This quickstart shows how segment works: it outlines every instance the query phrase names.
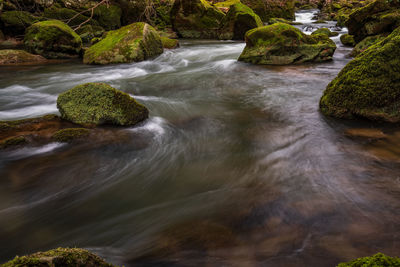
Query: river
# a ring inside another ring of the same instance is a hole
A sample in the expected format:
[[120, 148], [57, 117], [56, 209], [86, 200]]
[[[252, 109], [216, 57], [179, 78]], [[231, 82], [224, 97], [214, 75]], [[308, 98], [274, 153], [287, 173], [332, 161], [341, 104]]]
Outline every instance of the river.
[[[76, 85], [88, 82], [105, 82], [132, 95], [150, 109], [150, 119], [137, 126], [119, 130], [115, 142], [103, 144], [92, 142], [79, 145], [52, 144], [0, 152], [0, 262], [5, 262], [14, 256], [66, 246], [87, 248], [115, 264], [129, 266], [332, 266], [340, 262], [380, 251], [396, 257], [400, 250], [400, 136], [396, 127], [365, 122], [335, 120], [321, 115], [318, 107], [319, 99], [327, 85], [350, 60], [347, 55], [351, 50], [341, 45], [338, 37], [333, 37], [338, 46], [332, 62], [294, 66], [256, 66], [236, 61], [245, 46], [243, 42], [182, 40], [180, 49], [167, 51], [155, 59], [139, 63], [107, 66], [87, 66], [74, 61], [58, 64], [0, 68], [0, 120], [12, 120], [33, 117], [51, 113], [57, 114], [56, 101], [58, 94]], [[313, 11], [297, 13], [297, 20], [304, 23], [300, 28], [309, 33], [312, 27], [335, 26], [331, 21], [325, 25], [312, 23]], [[360, 137], [360, 133], [379, 133], [382, 137]], [[349, 130], [357, 133], [349, 136]]]

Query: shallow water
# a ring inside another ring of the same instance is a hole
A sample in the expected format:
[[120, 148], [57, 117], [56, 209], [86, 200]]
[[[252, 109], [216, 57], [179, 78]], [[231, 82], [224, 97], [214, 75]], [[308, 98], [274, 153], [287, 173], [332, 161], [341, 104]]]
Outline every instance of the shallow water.
[[[339, 45], [339, 37], [334, 37], [339, 47], [332, 62], [299, 66], [266, 67], [250, 65], [236, 61], [245, 44], [236, 42], [198, 41], [182, 41], [180, 49], [168, 51], [154, 60], [139, 63], [98, 67], [69, 62], [65, 64], [0, 68], [0, 120], [19, 119], [57, 112], [55, 103], [58, 94], [78, 84], [89, 82], [104, 82], [133, 95], [150, 110], [150, 118], [140, 125], [127, 129], [117, 129], [119, 138], [110, 143], [92, 143], [81, 145], [64, 145], [55, 143], [40, 147], [30, 147], [0, 153], [0, 263], [21, 254], [63, 246], [88, 248], [116, 264], [132, 265], [197, 266], [333, 266], [339, 262], [381, 251], [393, 256], [400, 252], [400, 148], [400, 136], [396, 128], [362, 122], [347, 122], [326, 118], [318, 111], [318, 103], [324, 89], [350, 59], [346, 56], [350, 50]], [[363, 138], [345, 134], [348, 129], [375, 128], [383, 132], [386, 138]]]

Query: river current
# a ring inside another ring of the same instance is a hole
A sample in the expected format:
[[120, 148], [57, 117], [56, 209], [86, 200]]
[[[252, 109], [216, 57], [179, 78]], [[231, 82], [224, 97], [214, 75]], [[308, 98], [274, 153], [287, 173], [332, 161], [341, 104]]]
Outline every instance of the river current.
[[[332, 266], [340, 262], [380, 252], [399, 257], [400, 244], [400, 134], [395, 126], [379, 125], [363, 121], [342, 121], [325, 117], [319, 112], [318, 103], [325, 87], [351, 59], [347, 56], [351, 50], [341, 45], [338, 37], [333, 37], [338, 46], [332, 62], [294, 66], [256, 66], [236, 61], [245, 46], [244, 42], [183, 40], [179, 49], [167, 51], [155, 59], [138, 63], [107, 66], [87, 66], [74, 61], [57, 64], [0, 68], [0, 120], [12, 120], [33, 117], [51, 113], [57, 114], [56, 101], [58, 94], [76, 85], [88, 82], [105, 82], [131, 95], [150, 109], [150, 118], [138, 126], [119, 129], [114, 142], [104, 143], [89, 142], [79, 145], [52, 144], [0, 152], [0, 263], [19, 255], [66, 246], [87, 248], [115, 264], [129, 266]], [[312, 24], [314, 11], [297, 13], [297, 20], [305, 24], [298, 26], [307, 33], [326, 25], [345, 34], [346, 29], [336, 29], [333, 22]]]

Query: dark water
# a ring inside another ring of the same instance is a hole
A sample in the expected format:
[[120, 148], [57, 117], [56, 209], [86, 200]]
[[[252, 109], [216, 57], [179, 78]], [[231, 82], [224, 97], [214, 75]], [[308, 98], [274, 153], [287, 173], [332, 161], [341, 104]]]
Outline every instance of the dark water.
[[[326, 118], [318, 111], [318, 103], [324, 89], [350, 59], [346, 56], [350, 50], [339, 45], [332, 62], [299, 66], [271, 67], [249, 65], [235, 61], [245, 44], [236, 42], [183, 41], [180, 49], [166, 52], [154, 60], [133, 64], [99, 67], [87, 66], [73, 62], [55, 65], [0, 68], [0, 120], [27, 118], [57, 112], [55, 103], [58, 93], [85, 82], [104, 82], [133, 95], [150, 109], [150, 119], [139, 126], [127, 129], [117, 129], [113, 142], [78, 145], [52, 144], [40, 147], [31, 147], [0, 153], [0, 263], [15, 256], [62, 246], [83, 247], [97, 253], [113, 263], [128, 266], [144, 265], [185, 266], [333, 266], [339, 262], [381, 251], [393, 256], [400, 255], [400, 136], [396, 127], [378, 126], [365, 122], [346, 122]], [[379, 138], [365, 138], [350, 136], [346, 131], [360, 128], [381, 133]], [[310, 17], [310, 13], [298, 15], [303, 22]]]

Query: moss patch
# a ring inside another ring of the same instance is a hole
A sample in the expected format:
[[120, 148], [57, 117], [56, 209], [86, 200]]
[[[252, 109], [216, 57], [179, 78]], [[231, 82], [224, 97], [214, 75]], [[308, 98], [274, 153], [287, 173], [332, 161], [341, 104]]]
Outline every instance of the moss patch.
[[354, 57], [360, 54], [370, 47], [371, 46], [381, 41], [387, 37], [387, 35], [378, 35], [374, 36], [369, 36], [365, 38], [355, 46], [350, 55]]
[[133, 125], [147, 118], [148, 116], [148, 110], [142, 105], [138, 103], [131, 97], [127, 94], [117, 90], [106, 84], [102, 83], [89, 83], [77, 86], [59, 95], [57, 102], [57, 106], [61, 114], [62, 118], [75, 123], [88, 126], [106, 124], [123, 125], [121, 126]]
[[86, 250], [77, 248], [59, 248], [44, 252], [40, 252], [29, 255], [28, 256], [16, 257], [12, 260], [2, 265], [2, 267], [32, 266], [50, 266], [54, 267], [71, 266], [87, 266], [92, 267], [96, 266], [107, 267], [112, 267], [113, 265], [109, 264], [99, 257], [93, 254]]
[[105, 38], [95, 44], [86, 51], [85, 52], [83, 60], [85, 64], [102, 64], [123, 63], [143, 61], [144, 60], [158, 55], [163, 52], [163, 48], [161, 39], [157, 31], [149, 25], [145, 23], [139, 22], [121, 28], [117, 30], [108, 32]]
[[290, 25], [283, 23], [275, 23], [275, 24], [258, 28], [251, 30], [246, 33], [246, 46], [238, 60], [255, 64], [279, 65], [294, 64], [298, 64], [308, 62], [319, 62], [331, 60], [336, 47], [335, 43], [326, 35], [318, 34], [310, 36], [303, 33], [298, 29]]
[[90, 130], [85, 128], [66, 128], [68, 129], [63, 129], [59, 131], [56, 132], [52, 137], [52, 139], [58, 142], [72, 142], [89, 136], [90, 132]]
[[340, 36], [340, 41], [341, 41], [343, 45], [354, 47], [355, 45], [355, 43], [354, 36], [349, 34], [344, 34]]
[[341, 263], [337, 266], [340, 267], [365, 267], [382, 267], [386, 266], [389, 267], [393, 267], [400, 266], [400, 258], [396, 257], [390, 257], [385, 255], [381, 253], [378, 253], [370, 257], [367, 257], [359, 258], [355, 260], [345, 263]]
[[327, 37], [332, 37], [340, 35], [338, 34], [340, 33], [330, 31], [330, 29], [326, 28], [320, 28], [318, 29], [312, 33], [312, 35], [319, 34], [323, 34], [329, 36]]
[[322, 112], [327, 115], [342, 118], [364, 117], [373, 120], [392, 122], [400, 122], [400, 27], [390, 35], [382, 41], [372, 46], [350, 62], [345, 67], [338, 75], [328, 86], [323, 95], [320, 101], [320, 107]]
[[169, 49], [174, 49], [179, 47], [179, 41], [176, 39], [172, 39], [165, 37], [161, 37], [161, 40], [164, 48]]
[[24, 44], [27, 50], [32, 53], [41, 55], [47, 58], [68, 58], [77, 56], [81, 50], [82, 44], [82, 40], [69, 26], [62, 22], [57, 20], [52, 20], [48, 21], [43, 21], [34, 24], [27, 29], [24, 40]]

